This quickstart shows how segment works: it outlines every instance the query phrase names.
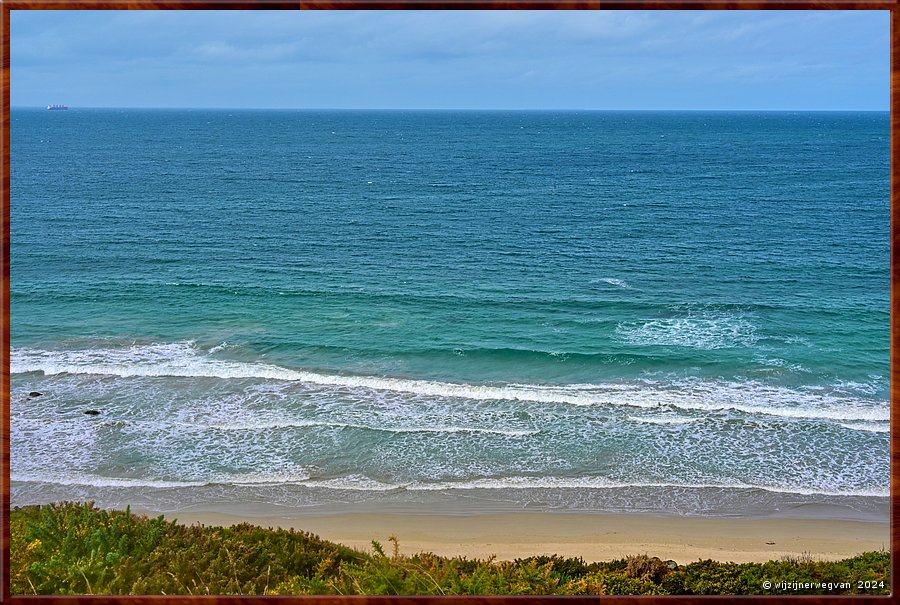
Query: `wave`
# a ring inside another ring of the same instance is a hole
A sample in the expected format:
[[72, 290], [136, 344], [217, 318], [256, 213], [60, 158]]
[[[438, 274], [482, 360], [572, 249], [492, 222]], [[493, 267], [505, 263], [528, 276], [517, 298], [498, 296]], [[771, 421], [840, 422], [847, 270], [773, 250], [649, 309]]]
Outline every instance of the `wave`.
[[[435, 294], [398, 290], [368, 290], [338, 286], [314, 288], [238, 284], [234, 283], [213, 283], [193, 281], [168, 281], [161, 284], [169, 287], [249, 297], [269, 297], [275, 294], [295, 298], [318, 298], [339, 296], [357, 299], [422, 306], [445, 305], [449, 304], [484, 307], [504, 306], [510, 303], [533, 305], [539, 307], [550, 305], [560, 305], [596, 309], [626, 305], [637, 309], [650, 310], [654, 308], [652, 304], [635, 301], [609, 300], [599, 299], [594, 295], [549, 296], [545, 294], [530, 294], [523, 292], [492, 292], [480, 291], [476, 294], [467, 294], [463, 292], [443, 292]], [[632, 287], [624, 280], [614, 278], [591, 279], [590, 284], [604, 283], [627, 289]], [[84, 295], [54, 294], [54, 299], [82, 300]], [[499, 252], [507, 256], [524, 256], [526, 253], [510, 252]], [[148, 296], [156, 296], [155, 289], [148, 292]], [[307, 267], [306, 271], [316, 273], [321, 272]], [[34, 297], [42, 293], [35, 292]]]
[[[588, 293], [570, 293], [566, 295], [545, 292], [531, 293], [524, 291], [479, 291], [469, 294], [459, 290], [431, 293], [401, 289], [364, 289], [350, 284], [316, 287], [196, 281], [162, 281], [154, 283], [132, 283], [127, 286], [136, 298], [157, 300], [160, 286], [207, 293], [266, 299], [276, 295], [290, 298], [313, 299], [347, 297], [348, 303], [354, 300], [371, 301], [367, 306], [383, 303], [413, 306], [417, 308], [454, 305], [466, 307], [507, 309], [510, 304], [515, 304], [517, 308], [540, 310], [558, 308], [575, 311], [630, 311], [638, 315], [659, 312], [658, 303], [639, 300], [623, 300], [614, 296], [610, 288], [596, 288]], [[723, 313], [736, 313], [773, 311], [829, 314], [844, 311], [856, 311], [856, 307], [822, 306], [781, 302], [777, 305], [763, 302], [749, 303], [729, 303], [724, 302], [706, 305], [693, 304], [681, 307], [696, 309], [711, 309]], [[121, 295], [121, 285], [91, 285], [91, 291], [49, 293], [46, 289], [31, 291], [17, 290], [15, 295], [24, 301], [47, 300], [81, 302], [95, 300], [97, 296], [112, 292]], [[595, 278], [586, 283], [593, 285], [604, 283], [623, 289], [635, 289], [629, 281], [617, 278]], [[324, 269], [305, 267], [303, 272], [316, 274], [325, 273]], [[598, 295], [605, 290], [610, 292], [609, 299]], [[268, 269], [258, 268], [264, 272], [272, 272]]]
[[622, 279], [614, 278], [599, 278], [597, 279], [592, 279], [589, 283], [593, 284], [600, 283], [604, 283], [615, 286], [625, 289], [631, 289], [632, 286], [626, 281]]
[[650, 409], [669, 408], [710, 412], [731, 410], [751, 414], [760, 414], [792, 419], [813, 419], [843, 421], [882, 421], [890, 419], [887, 402], [876, 399], [861, 399], [851, 394], [825, 390], [814, 391], [767, 385], [757, 381], [734, 382], [693, 379], [676, 380], [664, 383], [651, 380], [616, 383], [554, 385], [497, 383], [487, 384], [472, 384], [377, 376], [330, 374], [288, 368], [259, 362], [243, 362], [211, 358], [189, 342], [138, 345], [116, 349], [92, 349], [61, 351], [14, 349], [11, 356], [11, 373], [42, 372], [46, 375], [71, 374], [87, 374], [126, 377], [200, 377], [230, 379], [261, 379], [294, 382], [320, 386], [405, 393], [428, 397], [476, 400], [501, 400], [584, 406], [621, 406]]
[[113, 478], [72, 474], [74, 475], [52, 477], [44, 473], [36, 475], [11, 473], [9, 480], [19, 482], [46, 483], [68, 486], [113, 487], [143, 487], [156, 488], [203, 487], [210, 483], [202, 481], [175, 481], [129, 478]]
[[626, 419], [633, 422], [645, 423], [661, 425], [679, 425], [688, 424], [702, 420], [699, 418], [655, 418], [651, 417], [641, 418], [640, 417], [628, 416]]
[[287, 428], [302, 428], [311, 427], [334, 428], [347, 428], [379, 432], [400, 433], [444, 433], [448, 434], [463, 433], [491, 434], [516, 437], [537, 435], [540, 431], [534, 430], [507, 430], [464, 427], [381, 427], [358, 424], [317, 421], [278, 421], [274, 422], [252, 422], [237, 424], [211, 424], [209, 428], [227, 431], [258, 430], [271, 430]]
[[410, 485], [406, 489], [415, 490], [473, 489], [617, 489], [642, 488], [763, 490], [770, 492], [806, 495], [853, 496], [861, 496], [876, 497], [889, 496], [889, 490], [831, 490], [827, 489], [739, 483], [710, 483], [682, 484], [671, 482], [617, 482], [595, 477], [583, 478], [521, 477], [484, 478], [467, 481]]
[[59, 477], [12, 474], [11, 481], [92, 487], [147, 487], [156, 488], [201, 487], [220, 485], [289, 485], [301, 487], [338, 490], [383, 492], [400, 490], [411, 491], [569, 489], [588, 490], [633, 489], [742, 490], [757, 490], [775, 493], [806, 495], [873, 497], [886, 497], [890, 495], [889, 489], [835, 489], [739, 483], [618, 482], [599, 477], [566, 478], [560, 477], [536, 477], [520, 476], [480, 478], [468, 480], [400, 483], [388, 483], [357, 474], [327, 479], [316, 479], [287, 476], [265, 475], [258, 477], [242, 476], [229, 479], [223, 478], [205, 482], [197, 481], [163, 481], [147, 479], [124, 479], [78, 475]]
[[852, 430], [876, 433], [890, 433], [890, 425], [888, 424], [873, 422], [859, 422], [857, 423], [841, 423], [840, 426]]
[[615, 332], [626, 344], [642, 346], [673, 346], [709, 350], [752, 347], [758, 340], [755, 326], [744, 317], [722, 314], [718, 315], [691, 316], [657, 319], [641, 322], [624, 322], [617, 325]]

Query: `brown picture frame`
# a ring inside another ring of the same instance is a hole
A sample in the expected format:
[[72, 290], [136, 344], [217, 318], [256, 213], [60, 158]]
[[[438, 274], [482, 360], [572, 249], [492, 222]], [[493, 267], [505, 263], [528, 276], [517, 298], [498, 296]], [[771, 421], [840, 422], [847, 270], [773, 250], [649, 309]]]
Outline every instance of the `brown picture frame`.
[[899, 495], [900, 434], [896, 425], [900, 408], [900, 229], [900, 0], [605, 0], [601, 1], [545, 0], [393, 0], [312, 0], [300, 2], [264, 0], [0, 0], [0, 66], [2, 70], [0, 104], [2, 160], [0, 175], [0, 499], [0, 601], [21, 605], [95, 605], [99, 603], [157, 604], [200, 603], [230, 605], [292, 600], [313, 604], [343, 605], [353, 603], [442, 605], [448, 602], [467, 602], [500, 605], [517, 602], [567, 604], [595, 603], [599, 597], [402, 596], [380, 597], [299, 596], [295, 597], [259, 596], [31, 596], [10, 594], [10, 244], [10, 10], [183, 10], [187, 9], [230, 10], [263, 9], [302, 10], [381, 9], [475, 9], [690, 10], [890, 10], [890, 406], [890, 514], [891, 596], [783, 596], [739, 597], [717, 596], [703, 597], [681, 596], [651, 597], [604, 596], [601, 602], [613, 605], [649, 600], [670, 603], [699, 603], [711, 605], [739, 600], [743, 602], [800, 600], [811, 605], [838, 602], [849, 605], [895, 602], [897, 573], [895, 553], [900, 549], [900, 525], [896, 522]]

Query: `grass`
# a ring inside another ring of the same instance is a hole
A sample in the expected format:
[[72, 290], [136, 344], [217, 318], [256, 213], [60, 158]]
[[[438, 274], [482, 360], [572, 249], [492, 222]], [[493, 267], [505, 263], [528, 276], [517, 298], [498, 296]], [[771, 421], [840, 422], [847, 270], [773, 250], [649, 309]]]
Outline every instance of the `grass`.
[[[390, 552], [373, 540], [371, 553], [365, 553], [295, 530], [264, 529], [246, 523], [230, 527], [186, 526], [156, 518], [133, 515], [128, 511], [104, 511], [88, 503], [64, 503], [13, 509], [11, 516], [11, 593], [16, 594], [250, 594], [427, 595], [528, 595], [677, 594], [697, 595], [812, 594], [889, 594], [889, 552], [871, 552], [837, 562], [814, 561], [810, 556], [747, 564], [723, 563], [707, 560], [679, 566], [645, 555], [596, 564], [555, 555], [504, 561], [441, 557], [431, 553], [402, 555], [398, 540], [392, 535]], [[764, 589], [764, 582], [771, 582], [773, 588]], [[839, 587], [820, 586], [829, 582]]]

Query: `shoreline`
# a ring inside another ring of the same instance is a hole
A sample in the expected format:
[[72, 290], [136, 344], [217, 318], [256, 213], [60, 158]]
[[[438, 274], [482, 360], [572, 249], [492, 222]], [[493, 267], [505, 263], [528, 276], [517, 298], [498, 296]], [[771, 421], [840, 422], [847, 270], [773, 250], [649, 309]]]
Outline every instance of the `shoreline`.
[[754, 488], [671, 486], [630, 486], [595, 488], [523, 486], [519, 487], [421, 490], [399, 488], [385, 490], [296, 483], [209, 484], [193, 486], [154, 486], [129, 483], [98, 485], [14, 479], [11, 483], [11, 502], [12, 506], [73, 500], [92, 501], [104, 509], [121, 509], [130, 505], [132, 509], [168, 514], [182, 512], [215, 512], [254, 517], [287, 518], [362, 513], [391, 513], [401, 515], [431, 515], [464, 516], [515, 513], [634, 515], [679, 518], [769, 519], [778, 518], [887, 522], [890, 517], [890, 499], [884, 496], [838, 495], [795, 492], [780, 492]]
[[310, 532], [328, 540], [371, 553], [373, 540], [386, 544], [391, 534], [397, 536], [402, 554], [430, 551], [441, 556], [504, 560], [554, 554], [596, 562], [643, 554], [686, 564], [702, 559], [740, 563], [760, 563], [786, 556], [819, 560], [838, 560], [890, 547], [890, 503], [889, 498], [790, 494], [720, 488], [662, 490], [653, 487], [597, 490], [556, 489], [409, 491], [367, 491], [291, 485], [209, 485], [197, 487], [137, 488], [133, 486], [76, 486], [13, 481], [12, 506], [65, 501], [91, 501], [104, 510], [125, 510], [153, 517], [160, 515], [186, 525], [228, 526], [241, 523]]
[[762, 562], [783, 557], [810, 557], [815, 560], [840, 560], [866, 552], [890, 548], [889, 521], [837, 520], [833, 518], [735, 518], [681, 517], [596, 513], [547, 513], [523, 512], [459, 515], [425, 513], [403, 514], [379, 511], [327, 514], [257, 515], [251, 509], [237, 512], [191, 511], [163, 513], [132, 508], [133, 512], [155, 516], [161, 514], [168, 520], [187, 525], [227, 526], [243, 523], [275, 528], [302, 530], [351, 547], [370, 552], [372, 539], [386, 545], [391, 535], [398, 537], [401, 554], [412, 554], [425, 551], [448, 557], [460, 556], [483, 559], [493, 556], [500, 560], [555, 554], [566, 557], [582, 557], [586, 562], [605, 561], [641, 554], [674, 560], [680, 565], [703, 559], [737, 563]]

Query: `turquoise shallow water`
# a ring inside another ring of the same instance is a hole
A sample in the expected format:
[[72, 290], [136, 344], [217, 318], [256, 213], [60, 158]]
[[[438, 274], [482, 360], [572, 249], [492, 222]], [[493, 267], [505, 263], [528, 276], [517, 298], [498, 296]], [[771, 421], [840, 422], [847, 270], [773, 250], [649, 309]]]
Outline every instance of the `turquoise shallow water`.
[[[287, 502], [286, 490], [362, 495], [477, 490], [527, 502], [564, 493], [581, 508], [612, 506], [603, 494], [640, 490], [661, 503], [686, 490], [788, 495], [793, 499], [884, 497], [888, 492], [888, 113], [522, 112], [394, 112], [18, 109], [12, 111], [12, 473], [14, 502], [114, 490], [124, 501], [165, 489], [172, 506], [211, 486], [252, 489], [271, 503]], [[707, 507], [687, 497], [674, 507], [684, 514]]]

